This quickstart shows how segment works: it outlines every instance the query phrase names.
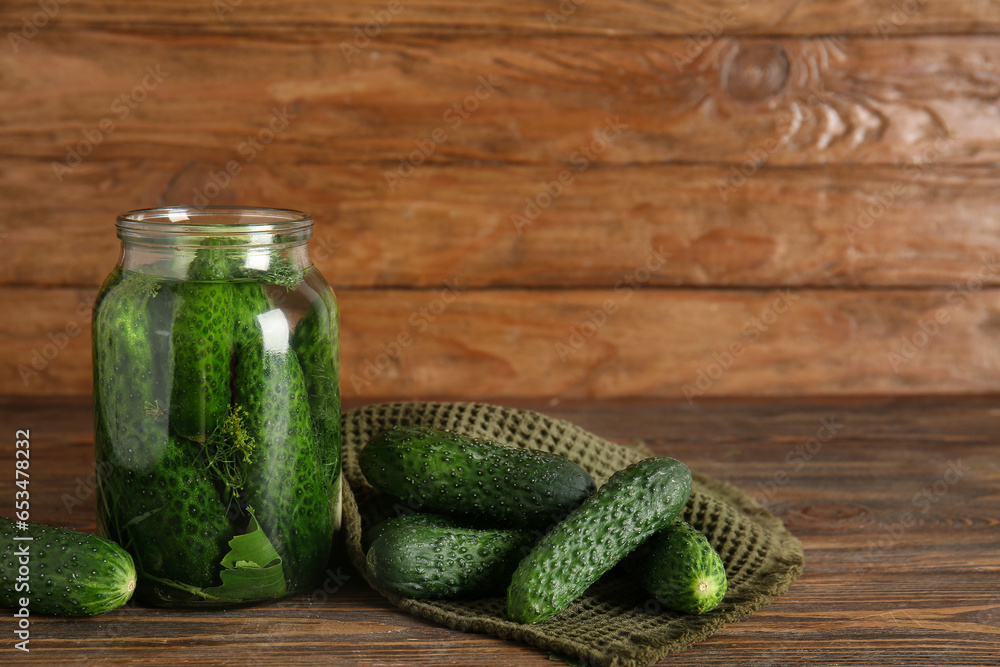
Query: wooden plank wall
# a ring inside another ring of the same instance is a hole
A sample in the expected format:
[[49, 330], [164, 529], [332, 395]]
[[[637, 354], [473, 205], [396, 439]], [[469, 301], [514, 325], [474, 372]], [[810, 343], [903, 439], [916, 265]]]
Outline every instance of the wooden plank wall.
[[996, 392], [1000, 382], [1000, 2], [966, 0], [730, 0], [368, 1], [7, 0], [0, 13], [0, 394], [84, 394], [90, 385], [89, 302], [117, 257], [114, 214], [132, 208], [185, 203], [283, 206], [308, 210], [316, 216], [315, 260], [338, 291], [343, 313], [344, 394], [351, 397], [683, 397]]

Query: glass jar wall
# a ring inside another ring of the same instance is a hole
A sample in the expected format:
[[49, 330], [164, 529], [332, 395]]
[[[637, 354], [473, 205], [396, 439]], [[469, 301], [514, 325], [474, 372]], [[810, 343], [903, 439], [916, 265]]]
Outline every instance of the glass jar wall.
[[210, 207], [149, 209], [120, 215], [116, 225], [123, 247], [118, 263], [100, 289], [93, 317], [94, 399], [99, 531], [131, 552], [139, 574], [137, 597], [152, 604], [175, 607], [236, 607], [312, 590], [322, 581], [340, 519], [339, 315], [334, 293], [307, 256], [313, 221], [301, 212], [271, 209]]

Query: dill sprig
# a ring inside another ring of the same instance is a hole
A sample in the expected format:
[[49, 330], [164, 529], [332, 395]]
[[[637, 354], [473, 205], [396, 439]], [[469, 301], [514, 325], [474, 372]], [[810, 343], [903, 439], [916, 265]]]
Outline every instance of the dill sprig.
[[236, 494], [243, 488], [247, 481], [248, 467], [253, 461], [257, 444], [248, 431], [247, 426], [249, 415], [245, 409], [239, 406], [231, 406], [226, 415], [218, 424], [206, 441], [206, 454], [209, 467], [226, 486], [229, 491]]

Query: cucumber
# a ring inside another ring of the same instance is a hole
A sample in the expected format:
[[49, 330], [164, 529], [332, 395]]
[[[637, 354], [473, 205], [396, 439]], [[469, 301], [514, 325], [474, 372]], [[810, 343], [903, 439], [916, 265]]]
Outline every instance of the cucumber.
[[705, 613], [715, 608], [722, 600], [727, 590], [727, 579], [724, 565], [720, 557], [703, 534], [685, 522], [679, 519], [653, 536], [649, 542], [649, 552], [643, 558], [640, 571], [643, 587], [661, 603], [670, 610], [690, 613]]
[[94, 332], [95, 447], [98, 463], [98, 533], [124, 546], [133, 555], [140, 577], [139, 597], [152, 598], [152, 577], [161, 578], [190, 588], [215, 584], [219, 565], [234, 530], [227, 516], [227, 506], [212, 483], [201, 445], [170, 434], [171, 400], [170, 396], [177, 338], [170, 336], [178, 293], [166, 283], [143, 274], [115, 269], [95, 307]]
[[[195, 258], [188, 270], [188, 280], [171, 285], [175, 296], [175, 308], [171, 331], [171, 340], [174, 357], [174, 372], [170, 402], [170, 424], [176, 434], [204, 443], [214, 430], [230, 404], [231, 364], [233, 353], [233, 290], [226, 282], [232, 271], [231, 249], [207, 247], [198, 250]], [[213, 243], [221, 243], [226, 239], [209, 239]]]
[[146, 599], [152, 596], [153, 582], [179, 585], [178, 590], [207, 587], [217, 584], [221, 561], [235, 532], [224, 502], [211, 479], [202, 444], [172, 436], [156, 467], [139, 471], [117, 465], [99, 466], [99, 496], [105, 518], [102, 532], [124, 546], [133, 555], [140, 577], [139, 597]]
[[552, 454], [509, 446], [429, 427], [394, 427], [373, 438], [360, 452], [359, 463], [364, 476], [371, 485], [424, 511], [445, 513], [494, 526], [526, 528], [546, 526], [562, 518], [594, 492], [596, 483], [583, 468], [566, 458]]
[[510, 529], [480, 529], [433, 525], [429, 522], [421, 524], [411, 521], [386, 526], [367, 551], [366, 569], [372, 581], [382, 588], [412, 598], [439, 598], [480, 597], [503, 592], [510, 580], [510, 576], [535, 539], [533, 531]]
[[341, 468], [341, 431], [339, 310], [334, 296], [324, 281], [318, 287], [316, 297], [310, 309], [296, 325], [291, 344], [306, 379], [306, 385], [313, 435], [323, 465], [331, 485], [330, 512], [334, 525], [339, 527], [341, 510], [340, 500]]
[[507, 597], [507, 614], [513, 620], [520, 623], [538, 623], [549, 619], [565, 609], [593, 583], [656, 532], [674, 521], [691, 494], [691, 471], [680, 461], [663, 456], [643, 460], [615, 473], [599, 490], [542, 537], [513, 574]]
[[284, 311], [270, 306], [261, 284], [249, 283], [235, 286], [237, 309], [236, 402], [248, 414], [247, 431], [257, 443], [256, 454], [249, 465], [245, 488], [240, 501], [253, 509], [256, 519], [283, 560], [289, 592], [298, 591], [316, 585], [323, 572], [332, 548], [333, 523], [330, 510], [331, 483], [322, 466], [313, 433], [305, 380], [302, 369], [292, 351]]
[[414, 513], [386, 519], [365, 530], [362, 535], [361, 542], [362, 550], [366, 553], [375, 540], [384, 533], [402, 526], [430, 526], [442, 528], [454, 528], [463, 527], [462, 523], [454, 518], [438, 514]]
[[173, 309], [173, 295], [153, 279], [142, 274], [116, 268], [102, 287], [95, 307], [92, 325], [95, 410], [95, 421], [108, 447], [102, 454], [115, 463], [137, 470], [154, 466], [167, 445], [168, 433], [169, 382], [164, 382], [164, 374], [172, 367], [172, 356], [168, 338], [157, 333], [163, 314]]
[[0, 516], [0, 582], [0, 606], [21, 610], [25, 598], [30, 613], [70, 617], [91, 616], [108, 612], [123, 606], [132, 596], [136, 586], [136, 571], [131, 556], [118, 545], [99, 536], [75, 530], [28, 522], [26, 529], [20, 531], [12, 520]]

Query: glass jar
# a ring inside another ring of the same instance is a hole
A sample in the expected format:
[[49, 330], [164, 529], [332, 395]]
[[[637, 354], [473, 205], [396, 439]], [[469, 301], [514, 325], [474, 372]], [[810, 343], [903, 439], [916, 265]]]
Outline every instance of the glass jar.
[[341, 515], [339, 352], [339, 312], [333, 292], [307, 255], [313, 220], [307, 214], [287, 210], [229, 207], [175, 207], [135, 211], [118, 216], [116, 229], [123, 245], [119, 261], [101, 288], [94, 307], [93, 332], [94, 400], [99, 532], [129, 550], [139, 573], [137, 597], [156, 606], [235, 608], [316, 589], [325, 574]]

